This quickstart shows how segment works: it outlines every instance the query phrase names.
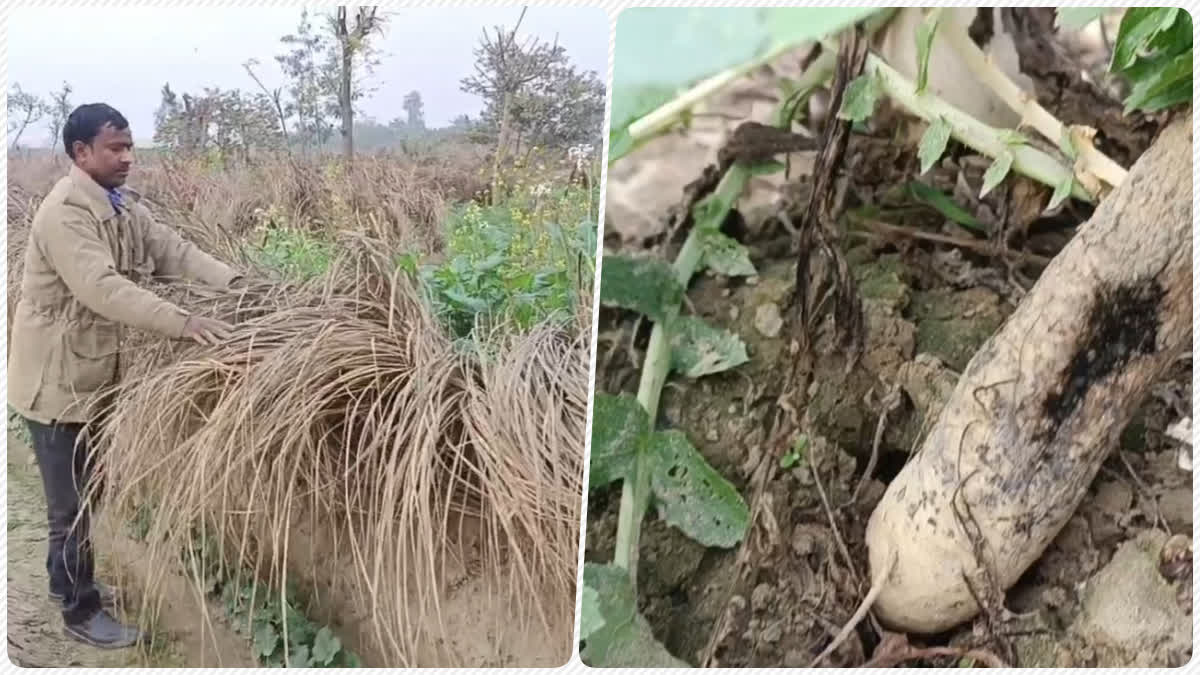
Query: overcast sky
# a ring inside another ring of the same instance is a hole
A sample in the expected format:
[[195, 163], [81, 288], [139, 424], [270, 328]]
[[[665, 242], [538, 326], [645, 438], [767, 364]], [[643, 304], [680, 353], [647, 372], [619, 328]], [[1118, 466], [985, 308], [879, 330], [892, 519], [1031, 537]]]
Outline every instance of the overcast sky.
[[[168, 81], [175, 92], [200, 92], [204, 86], [259, 91], [241, 65], [250, 58], [258, 58], [260, 75], [271, 88], [282, 84], [283, 77], [273, 56], [286, 51], [278, 38], [295, 30], [302, 8], [296, 7], [206, 7], [202, 8], [84, 7], [14, 8], [9, 15], [7, 41], [9, 82], [46, 98], [66, 80], [74, 87], [71, 103], [106, 102], [120, 110], [131, 122], [136, 140], [143, 143], [153, 136], [153, 113], [159, 104], [161, 87]], [[378, 88], [372, 98], [360, 104], [361, 111], [383, 123], [403, 115], [402, 98], [414, 88], [422, 94], [427, 124], [440, 127], [462, 113], [477, 114], [482, 102], [459, 90], [460, 79], [473, 73], [473, 52], [482, 30], [498, 24], [510, 27], [520, 14], [521, 7], [392, 7], [388, 30], [378, 46], [383, 53], [374, 83]], [[520, 33], [550, 40], [557, 36], [572, 62], [607, 81], [608, 18], [602, 9], [532, 6], [527, 11]], [[26, 132], [22, 145], [45, 145], [49, 138], [48, 126], [42, 125]]]

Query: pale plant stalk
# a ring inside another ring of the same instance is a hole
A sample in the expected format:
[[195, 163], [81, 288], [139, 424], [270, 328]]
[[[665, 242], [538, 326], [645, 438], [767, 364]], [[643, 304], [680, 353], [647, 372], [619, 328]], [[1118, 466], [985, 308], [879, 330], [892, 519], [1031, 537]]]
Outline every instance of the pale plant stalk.
[[1051, 143], [1061, 143], [1066, 133], [1070, 133], [1070, 140], [1079, 157], [1080, 165], [1076, 167], [1078, 172], [1085, 175], [1080, 180], [1086, 180], [1089, 173], [1115, 188], [1123, 182], [1128, 172], [1113, 160], [1098, 150], [1081, 130], [1067, 127], [1037, 102], [1029, 92], [1024, 91], [994, 65], [991, 59], [971, 41], [966, 31], [956, 24], [942, 26], [935, 38], [943, 36], [975, 76], [1001, 98], [1010, 108], [1021, 116], [1022, 124], [1031, 126]]
[[1074, 179], [1074, 173], [1048, 154], [1024, 144], [1010, 144], [1003, 138], [1001, 131], [981, 122], [929, 92], [917, 93], [915, 84], [874, 54], [868, 54], [863, 75], [875, 76], [886, 94], [912, 114], [930, 123], [940, 117], [948, 124], [955, 139], [974, 150], [995, 159], [1007, 151], [1013, 154], [1012, 170], [1056, 189], [1065, 180], [1072, 179], [1071, 195], [1086, 202], [1095, 202], [1095, 197], [1078, 181]]

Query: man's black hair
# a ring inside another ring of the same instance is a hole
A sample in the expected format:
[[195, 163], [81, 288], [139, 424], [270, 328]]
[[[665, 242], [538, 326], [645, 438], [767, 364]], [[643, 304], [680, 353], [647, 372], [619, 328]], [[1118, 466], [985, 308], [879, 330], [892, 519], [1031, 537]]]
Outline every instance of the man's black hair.
[[94, 103], [81, 105], [73, 110], [68, 117], [63, 128], [63, 140], [67, 155], [73, 160], [75, 156], [73, 146], [76, 140], [89, 144], [97, 137], [103, 127], [109, 124], [119, 131], [129, 128], [129, 123], [121, 113], [109, 105], [101, 103]]

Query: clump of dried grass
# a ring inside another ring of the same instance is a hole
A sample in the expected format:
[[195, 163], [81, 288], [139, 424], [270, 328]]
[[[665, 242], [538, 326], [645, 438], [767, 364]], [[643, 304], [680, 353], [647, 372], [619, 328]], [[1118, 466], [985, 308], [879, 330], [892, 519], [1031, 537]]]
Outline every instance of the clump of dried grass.
[[446, 336], [408, 279], [369, 251], [381, 249], [364, 241], [318, 283], [286, 289], [264, 283], [238, 293], [213, 295], [176, 287], [175, 299], [184, 305], [241, 322], [233, 339], [217, 348], [156, 343], [139, 344], [123, 384], [113, 394], [98, 444], [97, 474], [105, 484], [105, 510], [131, 515], [148, 502], [156, 505], [147, 541], [150, 577], [141, 609], [148, 612], [157, 603], [156, 587], [200, 525], [221, 542], [228, 563], [249, 568], [277, 592], [296, 574], [292, 534], [303, 526], [327, 539], [322, 561], [345, 576], [385, 666], [414, 666], [421, 647], [444, 637], [440, 612], [450, 568], [473, 568], [488, 581], [489, 599], [513, 608], [506, 620], [541, 624], [569, 652], [574, 601], [588, 383], [589, 334], [547, 325], [484, 350], [466, 351]]

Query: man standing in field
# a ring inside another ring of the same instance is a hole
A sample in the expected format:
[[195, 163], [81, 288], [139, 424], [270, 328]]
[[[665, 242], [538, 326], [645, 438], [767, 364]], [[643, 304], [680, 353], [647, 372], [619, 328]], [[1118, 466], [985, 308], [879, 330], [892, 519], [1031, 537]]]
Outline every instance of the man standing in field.
[[42, 202], [33, 220], [26, 249], [20, 299], [13, 321], [9, 365], [9, 405], [26, 420], [44, 487], [49, 525], [47, 565], [50, 597], [61, 603], [66, 635], [99, 648], [130, 647], [140, 639], [140, 631], [119, 622], [108, 612], [113, 595], [96, 584], [87, 505], [80, 503], [91, 473], [89, 432], [95, 433], [101, 421], [89, 418], [89, 404], [118, 379], [118, 353], [124, 327], [133, 327], [176, 339], [192, 339], [207, 345], [227, 338], [232, 327], [220, 320], [192, 315], [136, 284], [139, 280], [155, 277], [183, 278], [226, 289], [240, 276], [154, 220], [136, 193], [123, 187], [131, 169], [133, 144], [128, 122], [118, 111], [104, 104], [88, 104], [74, 110], [64, 124], [63, 143], [73, 165]]

